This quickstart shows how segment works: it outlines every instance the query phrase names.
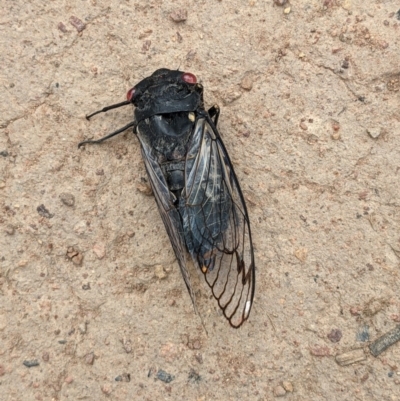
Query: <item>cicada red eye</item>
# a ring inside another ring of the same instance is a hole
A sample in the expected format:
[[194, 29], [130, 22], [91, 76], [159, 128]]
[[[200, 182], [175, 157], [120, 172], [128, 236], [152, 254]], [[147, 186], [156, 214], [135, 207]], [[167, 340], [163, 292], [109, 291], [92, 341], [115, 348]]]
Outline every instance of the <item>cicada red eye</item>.
[[131, 101], [135, 94], [135, 87], [131, 88], [127, 93], [127, 100], [130, 101]]
[[197, 79], [195, 75], [191, 73], [184, 73], [182, 76], [183, 81], [190, 84], [195, 84], [197, 81]]

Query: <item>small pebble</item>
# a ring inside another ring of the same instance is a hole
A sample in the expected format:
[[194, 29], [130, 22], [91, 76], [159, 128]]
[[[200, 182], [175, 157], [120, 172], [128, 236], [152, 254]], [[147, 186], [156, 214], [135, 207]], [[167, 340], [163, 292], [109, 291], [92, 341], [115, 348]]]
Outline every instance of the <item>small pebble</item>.
[[352, 4], [352, 0], [344, 0], [341, 5], [342, 8], [348, 11], [350, 11], [353, 6]]
[[368, 130], [367, 128], [367, 133], [369, 134], [371, 138], [375, 139], [379, 137], [381, 133], [379, 129], [377, 128], [369, 128]]
[[75, 232], [79, 235], [83, 235], [86, 231], [87, 229], [87, 225], [86, 221], [82, 220], [75, 224], [73, 228]]
[[126, 353], [131, 353], [132, 351], [132, 344], [130, 339], [123, 338], [121, 342], [122, 342], [123, 347]]
[[280, 386], [276, 386], [273, 391], [275, 397], [282, 397], [286, 395], [286, 391], [283, 387], [279, 385]]
[[37, 207], [37, 212], [38, 212], [40, 216], [50, 219], [51, 218], [55, 215], [51, 213], [47, 209], [43, 204], [42, 204]]
[[241, 87], [245, 90], [250, 91], [252, 88], [253, 84], [253, 80], [250, 74], [246, 74], [242, 80], [241, 83]]
[[78, 325], [78, 330], [79, 330], [81, 334], [85, 334], [87, 330], [87, 323], [82, 323]]
[[327, 336], [330, 341], [334, 343], [336, 343], [340, 341], [342, 337], [342, 332], [338, 329], [332, 329], [330, 333]]
[[284, 5], [289, 1], [287, 0], [274, 0], [274, 4], [278, 6], [282, 6]]
[[366, 372], [360, 379], [361, 383], [364, 383], [367, 379], [368, 381], [369, 376], [368, 372], [367, 374]]
[[143, 39], [149, 36], [153, 31], [152, 29], [148, 29], [143, 32], [139, 34], [138, 39]]
[[115, 380], [115, 381], [122, 382], [130, 382], [131, 378], [130, 374], [128, 373], [123, 373], [123, 374], [116, 377]]
[[150, 48], [151, 44], [151, 40], [146, 40], [143, 42], [142, 49], [142, 53], [143, 53], [147, 52]]
[[84, 359], [86, 364], [89, 365], [93, 365], [95, 358], [95, 356], [93, 352], [91, 352], [86, 355], [85, 355]]
[[389, 317], [395, 322], [400, 323], [400, 314], [393, 314]]
[[75, 196], [69, 193], [61, 193], [59, 197], [63, 204], [70, 207], [74, 206], [75, 202]]
[[72, 260], [72, 262], [76, 265], [81, 265], [83, 259], [83, 255], [77, 250], [73, 247], [69, 247], [67, 250], [67, 254], [66, 255], [68, 259]]
[[370, 344], [369, 348], [373, 356], [376, 357], [386, 350], [388, 348], [400, 340], [400, 325], [397, 325], [395, 328], [388, 332], [383, 335]]
[[318, 136], [314, 135], [315, 134], [311, 134], [307, 136], [307, 143], [311, 145], [317, 143], [319, 139]]
[[191, 381], [197, 383], [201, 381], [201, 376], [193, 369], [191, 369], [188, 376], [189, 381]]
[[93, 250], [99, 260], [103, 259], [106, 253], [105, 244], [101, 242], [98, 243], [97, 243], [93, 246]]
[[364, 342], [369, 341], [369, 326], [367, 325], [363, 325], [359, 330], [356, 335], [357, 341]]
[[366, 316], [370, 317], [374, 316], [379, 312], [383, 310], [387, 305], [387, 301], [385, 299], [377, 298], [379, 299], [372, 298], [366, 305], [363, 310], [363, 312]]
[[389, 91], [393, 91], [396, 92], [400, 90], [400, 78], [396, 77], [397, 78], [390, 79], [387, 83], [387, 88]]
[[57, 26], [57, 27], [62, 33], [66, 33], [67, 31], [67, 29], [65, 25], [63, 24], [65, 23], [59, 22]]
[[29, 368], [37, 366], [41, 365], [40, 364], [38, 360], [34, 359], [35, 360], [27, 360], [23, 361], [23, 365]]
[[175, 376], [172, 375], [168, 373], [163, 370], [159, 369], [156, 375], [156, 378], [166, 383], [169, 383], [174, 380]]
[[65, 383], [70, 384], [72, 383], [74, 379], [73, 378], [72, 376], [67, 376], [65, 379]]
[[187, 20], [188, 14], [187, 10], [181, 9], [179, 9], [174, 11], [170, 14], [170, 18], [175, 22], [179, 23]]
[[74, 26], [77, 30], [78, 32], [82, 32], [86, 27], [86, 24], [81, 20], [77, 17], [75, 16], [71, 16], [69, 19], [70, 24]]
[[186, 344], [189, 349], [194, 350], [198, 350], [202, 348], [202, 344], [199, 338], [188, 338]]
[[101, 387], [101, 391], [106, 395], [110, 395], [112, 391], [111, 387], [108, 385], [102, 385]]
[[303, 122], [300, 123], [300, 128], [303, 130], [308, 130], [308, 126]]
[[230, 104], [241, 97], [241, 93], [233, 89], [229, 89], [231, 90], [228, 90], [223, 93], [222, 94], [222, 98], [224, 105]]
[[166, 278], [167, 276], [167, 275], [162, 265], [156, 265], [155, 268], [154, 274], [157, 278], [161, 280]]
[[340, 354], [335, 357], [336, 362], [341, 366], [345, 366], [359, 362], [366, 360], [366, 357], [363, 349], [359, 348], [361, 349], [357, 349]]
[[294, 254], [296, 258], [302, 262], [305, 262], [307, 258], [308, 252], [308, 250], [304, 248], [300, 248], [296, 250], [295, 250]]
[[359, 316], [361, 313], [361, 307], [357, 306], [352, 306], [351, 308], [350, 306], [350, 311], [351, 315], [355, 316]]
[[201, 353], [196, 353], [194, 356], [196, 360], [199, 364], [203, 364], [203, 357]]
[[80, 253], [78, 253], [78, 254], [72, 257], [72, 262], [76, 265], [78, 266], [82, 264], [83, 259], [83, 255]]
[[293, 386], [294, 385], [290, 382], [288, 381], [284, 381], [283, 380], [282, 385], [286, 391], [292, 393], [294, 391]]

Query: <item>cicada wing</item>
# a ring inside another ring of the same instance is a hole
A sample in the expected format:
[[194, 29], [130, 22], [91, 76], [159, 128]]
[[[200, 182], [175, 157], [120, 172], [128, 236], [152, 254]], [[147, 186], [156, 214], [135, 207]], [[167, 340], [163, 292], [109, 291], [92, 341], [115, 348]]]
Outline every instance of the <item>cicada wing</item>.
[[141, 146], [142, 155], [158, 208], [178, 262], [182, 275], [196, 311], [195, 296], [191, 283], [190, 276], [186, 263], [186, 249], [183, 234], [183, 229], [179, 212], [174, 204], [175, 199], [173, 194], [170, 192], [166, 181], [156, 157], [154, 151], [145, 140], [138, 129], [137, 133]]
[[189, 251], [194, 261], [202, 271], [209, 286], [225, 316], [233, 327], [239, 327], [248, 317], [252, 306], [255, 287], [255, 272], [254, 255], [248, 214], [242, 193], [227, 152], [213, 123], [208, 117], [200, 117], [197, 121], [190, 146], [187, 154], [185, 175], [186, 185], [182, 197], [184, 201], [180, 208], [183, 221], [184, 237]]

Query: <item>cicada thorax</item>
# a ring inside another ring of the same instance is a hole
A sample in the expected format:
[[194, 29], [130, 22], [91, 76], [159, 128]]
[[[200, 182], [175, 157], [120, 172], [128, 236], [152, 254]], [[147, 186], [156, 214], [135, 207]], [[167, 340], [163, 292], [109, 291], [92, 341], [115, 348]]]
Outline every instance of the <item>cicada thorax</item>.
[[149, 146], [154, 152], [170, 191], [179, 199], [185, 184], [185, 162], [189, 144], [193, 135], [194, 123], [195, 119], [194, 112], [178, 112], [174, 113], [170, 113], [155, 115], [140, 122], [137, 129], [142, 140], [146, 141]]

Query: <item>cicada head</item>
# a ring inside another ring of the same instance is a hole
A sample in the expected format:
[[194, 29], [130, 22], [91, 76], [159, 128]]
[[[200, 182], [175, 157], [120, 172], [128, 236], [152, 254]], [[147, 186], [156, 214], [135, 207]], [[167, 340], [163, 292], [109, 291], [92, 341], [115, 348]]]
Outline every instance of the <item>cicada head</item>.
[[142, 80], [127, 92], [127, 100], [133, 103], [136, 108], [135, 115], [138, 121], [158, 114], [162, 114], [180, 112], [195, 112], [199, 107], [203, 107], [202, 86], [198, 84], [196, 76], [192, 73], [162, 68], [157, 70], [150, 76]]
[[[171, 70], [163, 68], [157, 70], [150, 76], [142, 80], [127, 92], [127, 100], [130, 101], [136, 105], [136, 104], [144, 94], [155, 95], [163, 95], [168, 89], [175, 88], [176, 92], [188, 92], [192, 91], [196, 88], [197, 80], [196, 76], [194, 74], [177, 70]], [[180, 94], [184, 96], [184, 93]]]

